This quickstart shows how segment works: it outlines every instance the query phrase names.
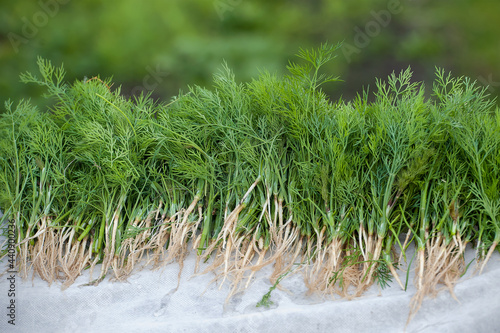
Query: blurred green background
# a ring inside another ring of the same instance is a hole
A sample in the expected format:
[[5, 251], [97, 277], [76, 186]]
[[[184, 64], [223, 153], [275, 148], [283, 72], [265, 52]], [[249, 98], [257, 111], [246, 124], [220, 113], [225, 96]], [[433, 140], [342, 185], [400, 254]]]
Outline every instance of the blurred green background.
[[489, 92], [495, 96], [500, 95], [500, 43], [499, 30], [500, 0], [384, 1], [325, 1], [203, 0], [152, 0], [141, 2], [129, 0], [79, 0], [42, 0], [38, 1], [1, 1], [0, 24], [0, 103], [10, 98], [15, 101], [29, 97], [39, 103], [40, 88], [19, 83], [19, 73], [26, 71], [37, 72], [36, 57], [40, 55], [58, 65], [64, 63], [69, 81], [98, 75], [102, 78], [113, 77], [114, 87], [122, 85], [122, 93], [127, 96], [153, 91], [153, 98], [168, 100], [191, 84], [209, 85], [213, 74], [225, 60], [234, 71], [238, 81], [248, 81], [263, 69], [285, 73], [288, 60], [293, 59], [299, 48], [317, 47], [320, 43], [344, 41], [344, 47], [327, 70], [345, 80], [324, 87], [331, 98], [351, 98], [365, 87], [373, 87], [376, 77], [385, 79], [391, 72], [412, 67], [415, 79], [431, 85], [436, 66], [445, 68], [456, 76], [466, 75], [484, 85], [490, 84]]

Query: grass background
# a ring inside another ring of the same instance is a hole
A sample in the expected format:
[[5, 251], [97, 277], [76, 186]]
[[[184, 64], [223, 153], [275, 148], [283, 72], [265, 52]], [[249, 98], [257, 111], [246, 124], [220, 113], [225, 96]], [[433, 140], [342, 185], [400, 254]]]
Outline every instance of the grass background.
[[[288, 61], [300, 47], [311, 48], [325, 41], [333, 43], [344, 40], [345, 44], [355, 46], [360, 31], [372, 28], [370, 36], [354, 54], [340, 52], [336, 61], [328, 65], [327, 71], [340, 76], [344, 82], [323, 87], [332, 98], [342, 97], [350, 99], [365, 86], [374, 87], [375, 77], [384, 78], [392, 72], [412, 66], [415, 80], [433, 82], [435, 65], [457, 75], [467, 75], [483, 84], [491, 84], [489, 92], [496, 96], [500, 93], [500, 45], [497, 16], [500, 11], [500, 2], [493, 0], [459, 1], [397, 0], [344, 2], [336, 1], [306, 1], [222, 0], [208, 1], [196, 0], [150, 1], [139, 3], [129, 0], [95, 1], [42, 0], [38, 1], [0, 1], [0, 103], [10, 98], [15, 101], [28, 97], [37, 99], [40, 92], [36, 87], [19, 83], [19, 73], [26, 71], [36, 72], [36, 56], [52, 60], [57, 65], [64, 63], [69, 81], [95, 76], [110, 77], [128, 95], [154, 91], [154, 97], [167, 100], [189, 84], [209, 85], [213, 73], [225, 60], [235, 72], [237, 80], [244, 81], [257, 76], [259, 69], [283, 72]], [[377, 23], [376, 16], [391, 7], [399, 9], [384, 23]]]

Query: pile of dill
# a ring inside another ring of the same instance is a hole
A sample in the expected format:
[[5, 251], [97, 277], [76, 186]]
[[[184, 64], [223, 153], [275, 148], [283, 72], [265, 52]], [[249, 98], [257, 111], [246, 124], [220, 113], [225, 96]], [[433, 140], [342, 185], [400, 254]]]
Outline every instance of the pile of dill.
[[0, 118], [0, 204], [4, 228], [9, 220], [15, 221], [19, 270], [24, 277], [32, 272], [50, 283], [59, 278], [67, 287], [86, 269], [102, 265], [96, 283], [111, 273], [118, 279], [128, 276], [137, 264], [157, 267], [175, 260], [181, 264], [186, 255], [195, 250], [200, 260], [210, 263], [204, 271], [213, 271], [232, 281], [232, 295], [249, 284], [255, 272], [266, 265], [274, 265], [273, 283], [298, 264], [308, 287], [313, 291], [350, 297], [360, 295], [377, 280], [383, 286], [391, 276], [403, 287], [398, 266], [408, 259], [404, 253], [411, 243], [416, 247], [417, 291], [412, 307], [417, 310], [424, 295], [433, 291], [439, 281], [451, 287], [465, 268], [463, 257], [466, 244], [474, 245], [481, 270], [497, 247], [500, 236], [500, 111], [481, 88], [467, 78], [456, 78], [438, 69], [430, 98], [425, 98], [423, 83], [412, 82], [410, 69], [377, 83], [372, 103], [366, 91], [350, 102], [329, 100], [320, 87], [339, 78], [321, 73], [321, 67], [332, 58], [339, 45], [324, 45], [316, 50], [300, 50], [301, 62], [288, 64], [289, 75], [282, 77], [266, 72], [250, 83], [239, 84], [226, 66], [215, 76], [212, 90], [194, 86], [168, 103], [156, 102], [146, 96], [128, 99], [121, 96], [119, 88], [111, 92], [110, 82], [97, 79], [64, 83], [64, 71], [39, 58], [40, 76], [21, 74], [22, 81], [44, 86], [53, 103], [49, 110], [40, 110], [28, 101], [6, 104], [6, 111]]

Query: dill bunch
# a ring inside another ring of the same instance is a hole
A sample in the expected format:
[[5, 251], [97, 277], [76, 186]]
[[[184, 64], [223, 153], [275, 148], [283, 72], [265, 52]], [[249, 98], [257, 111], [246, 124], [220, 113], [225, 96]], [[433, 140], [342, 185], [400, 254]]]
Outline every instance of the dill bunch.
[[[48, 60], [38, 59], [40, 75], [21, 74], [22, 81], [43, 86], [53, 106], [42, 111], [28, 101], [8, 102], [0, 120], [0, 207], [4, 213], [2, 224], [15, 220], [19, 270], [24, 277], [32, 270], [50, 283], [60, 279], [66, 288], [88, 267], [93, 284], [110, 274], [118, 280], [127, 277], [142, 260], [156, 268], [175, 260], [181, 265], [187, 254], [195, 250], [198, 260], [209, 263], [205, 268], [232, 282], [229, 297], [250, 285], [256, 271], [273, 264], [272, 283], [275, 287], [295, 266], [301, 269], [310, 291], [345, 297], [361, 296], [376, 281], [382, 289], [393, 277], [403, 290], [408, 286], [399, 277], [409, 244], [416, 245], [417, 291], [411, 305], [411, 316], [417, 311], [425, 295], [434, 293], [440, 281], [450, 288], [464, 270], [463, 255], [467, 243], [476, 246], [482, 270], [500, 242], [500, 113], [484, 90], [466, 78], [455, 78], [438, 68], [430, 99], [425, 97], [424, 84], [412, 81], [411, 68], [377, 81], [373, 103], [365, 90], [352, 101], [330, 101], [321, 88], [339, 78], [321, 71], [324, 64], [333, 59], [340, 46], [323, 44], [316, 50], [299, 50], [299, 61], [288, 63], [289, 74], [282, 77], [265, 71], [251, 82], [238, 84], [233, 73], [225, 64], [214, 76], [212, 89], [193, 86], [167, 103], [155, 102], [147, 96], [125, 99], [109, 80], [95, 79], [65, 83], [63, 67], [56, 68]], [[95, 281], [91, 274], [98, 263], [101, 269]]]

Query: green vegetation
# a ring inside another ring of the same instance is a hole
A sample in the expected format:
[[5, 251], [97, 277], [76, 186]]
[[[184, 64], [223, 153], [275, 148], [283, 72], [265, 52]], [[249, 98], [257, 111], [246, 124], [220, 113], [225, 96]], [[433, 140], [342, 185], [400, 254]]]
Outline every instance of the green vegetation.
[[[264, 68], [284, 75], [284, 64], [299, 47], [313, 47], [323, 41], [345, 41], [345, 46], [349, 45], [359, 50], [346, 56], [341, 51], [338, 61], [326, 65], [329, 72], [339, 74], [345, 81], [341, 84], [325, 86], [326, 95], [351, 99], [365, 86], [375, 87], [374, 77], [384, 78], [393, 71], [397, 72], [411, 65], [416, 80], [429, 82], [433, 80], [435, 66], [471, 77], [482, 85], [491, 84], [490, 93], [497, 96], [500, 92], [500, 71], [497, 15], [500, 11], [500, 2], [495, 0], [475, 0], [473, 7], [469, 1], [455, 1], [452, 6], [445, 1], [378, 0], [350, 2], [315, 1], [217, 0], [213, 1], [195, 0], [151, 0], [138, 6], [134, 0], [80, 1], [42, 0], [38, 1], [3, 1], [0, 13], [0, 106], [9, 98], [15, 100], [30, 97], [38, 105], [43, 105], [39, 89], [32, 85], [23, 85], [17, 80], [20, 72], [37, 70], [35, 64], [38, 55], [57, 63], [64, 63], [68, 70], [66, 77], [70, 82], [99, 75], [110, 77], [121, 84], [125, 96], [154, 90], [154, 98], [168, 99], [189, 84], [210, 85], [212, 72], [225, 59], [238, 78], [245, 83], [258, 75], [258, 70]], [[388, 17], [384, 13], [390, 6], [398, 9]], [[361, 35], [369, 27], [368, 41]]]
[[17, 230], [19, 270], [26, 277], [31, 269], [49, 283], [59, 279], [69, 286], [86, 267], [92, 269], [101, 262], [98, 282], [109, 274], [120, 280], [129, 275], [141, 260], [157, 267], [176, 259], [180, 264], [191, 249], [210, 265], [206, 269], [232, 281], [231, 295], [246, 287], [258, 269], [274, 264], [273, 283], [280, 279], [298, 262], [311, 291], [348, 297], [359, 296], [376, 281], [384, 287], [391, 274], [403, 288], [397, 269], [410, 242], [416, 244], [418, 270], [413, 312], [419, 307], [424, 295], [434, 292], [439, 281], [451, 287], [464, 269], [463, 256], [466, 244], [473, 243], [484, 266], [500, 241], [500, 111], [485, 91], [466, 78], [456, 78], [437, 69], [431, 98], [424, 97], [424, 85], [411, 80], [411, 69], [390, 76], [387, 81], [378, 80], [373, 103], [365, 91], [350, 102], [328, 100], [321, 86], [339, 79], [324, 73], [321, 68], [338, 53], [339, 46], [322, 45], [318, 50], [300, 50], [298, 63], [290, 62], [286, 77], [266, 72], [250, 82], [240, 85], [227, 65], [215, 75], [213, 90], [194, 86], [168, 103], [158, 103], [145, 96], [128, 99], [109, 89], [112, 82], [95, 79], [65, 83], [63, 70], [40, 58], [38, 64], [42, 75], [22, 74], [22, 81], [43, 86], [52, 106], [46, 112], [28, 102], [8, 103], [0, 122], [0, 206], [5, 213], [2, 223], [14, 218]]

